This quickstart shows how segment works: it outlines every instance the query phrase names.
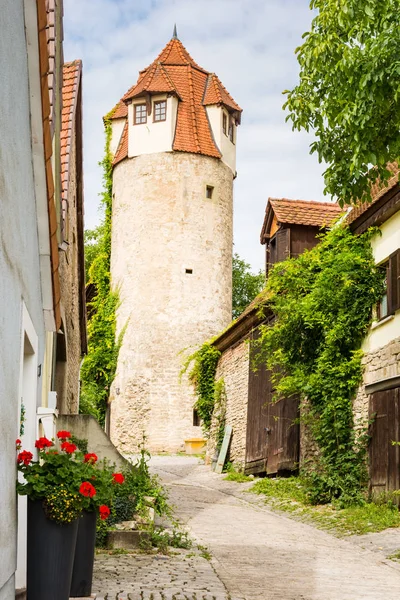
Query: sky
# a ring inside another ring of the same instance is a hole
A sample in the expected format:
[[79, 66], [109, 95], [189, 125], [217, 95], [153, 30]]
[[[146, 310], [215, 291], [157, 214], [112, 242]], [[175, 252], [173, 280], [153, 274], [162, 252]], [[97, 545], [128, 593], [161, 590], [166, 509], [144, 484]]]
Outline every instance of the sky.
[[179, 38], [197, 63], [207, 70], [216, 73], [243, 110], [242, 123], [237, 132], [237, 178], [234, 183], [234, 250], [256, 271], [264, 267], [264, 250], [259, 240], [268, 196], [328, 201], [323, 195], [323, 167], [314, 155], [309, 155], [310, 135], [292, 131], [290, 124], [285, 122], [283, 90], [294, 88], [298, 79], [298, 65], [294, 51], [301, 43], [301, 35], [310, 28], [312, 14], [309, 8], [309, 0], [64, 0], [64, 54], [66, 62], [80, 57], [83, 62], [84, 173], [85, 181], [85, 227], [92, 228], [100, 221], [99, 199], [102, 183], [101, 169], [97, 166], [103, 155], [104, 135], [102, 118], [137, 80], [138, 71], [148, 66], [171, 39], [175, 22]]

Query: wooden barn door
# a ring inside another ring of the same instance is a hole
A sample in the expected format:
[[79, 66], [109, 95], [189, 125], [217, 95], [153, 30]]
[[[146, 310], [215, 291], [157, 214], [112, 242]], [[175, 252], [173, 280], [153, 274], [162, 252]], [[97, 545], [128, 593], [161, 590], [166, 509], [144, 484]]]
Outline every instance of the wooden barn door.
[[400, 441], [400, 387], [371, 394], [369, 404], [369, 416], [372, 421], [370, 428], [369, 459], [371, 491], [373, 495], [378, 495], [383, 492], [392, 490], [400, 489], [400, 447], [391, 443]]
[[[299, 403], [297, 398], [284, 398], [277, 402], [272, 401], [273, 392], [271, 379], [271, 375], [264, 365], [259, 365], [258, 369], [254, 372], [254, 356], [256, 351], [252, 342], [250, 348], [250, 360], [246, 449], [246, 464], [245, 469], [247, 473], [265, 472], [271, 474], [286, 470], [297, 470], [299, 459]], [[259, 334], [257, 330], [253, 333], [253, 339], [257, 338]]]

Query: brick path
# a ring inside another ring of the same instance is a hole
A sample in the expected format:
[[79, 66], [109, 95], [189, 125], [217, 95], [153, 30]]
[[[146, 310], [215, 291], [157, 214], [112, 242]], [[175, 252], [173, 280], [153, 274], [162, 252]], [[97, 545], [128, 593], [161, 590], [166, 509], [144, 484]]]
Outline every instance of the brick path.
[[268, 509], [260, 497], [243, 492], [248, 485], [225, 481], [194, 458], [165, 456], [152, 458], [152, 469], [159, 474], [167, 486], [178, 517], [189, 527], [192, 535], [198, 543], [208, 547], [212, 555], [211, 563], [191, 551], [183, 551], [169, 557], [139, 555], [135, 556], [99, 556], [96, 561], [95, 590], [102, 600], [164, 600], [325, 600], [400, 600], [400, 566], [384, 558], [381, 554], [364, 549], [356, 543], [334, 537], [307, 524], [296, 521]]

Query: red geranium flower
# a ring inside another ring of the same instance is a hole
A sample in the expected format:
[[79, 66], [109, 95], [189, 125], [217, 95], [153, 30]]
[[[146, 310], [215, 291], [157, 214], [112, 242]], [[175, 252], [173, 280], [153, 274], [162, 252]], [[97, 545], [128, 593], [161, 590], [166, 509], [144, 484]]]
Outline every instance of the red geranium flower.
[[77, 450], [77, 446], [74, 444], [67, 441], [64, 441], [61, 445], [61, 449], [65, 451], [66, 453], [71, 454]]
[[110, 513], [110, 509], [109, 507], [105, 505], [101, 505], [99, 508], [100, 519], [102, 520], [106, 520], [109, 517]]
[[43, 450], [44, 448], [53, 446], [53, 443], [45, 437], [40, 437], [35, 443], [35, 447], [39, 449], [39, 450]]
[[97, 462], [98, 458], [96, 454], [94, 453], [89, 453], [84, 455], [84, 462], [93, 464]]
[[17, 439], [16, 442], [16, 446], [18, 450], [20, 448], [22, 443], [20, 439]]
[[113, 473], [112, 478], [113, 476], [113, 481], [114, 485], [115, 483], [120, 484], [124, 483], [125, 479], [123, 475], [120, 473]]
[[92, 498], [96, 494], [96, 490], [94, 487], [91, 483], [86, 481], [82, 483], [79, 489], [79, 491], [83, 496]]
[[27, 451], [23, 451], [19, 453], [17, 457], [17, 462], [18, 464], [22, 463], [25, 465], [29, 465], [33, 457], [33, 455], [31, 452]]
[[71, 437], [71, 433], [68, 431], [62, 430], [64, 431], [61, 431], [57, 432], [57, 435], [58, 439], [62, 439], [63, 440], [67, 439]]

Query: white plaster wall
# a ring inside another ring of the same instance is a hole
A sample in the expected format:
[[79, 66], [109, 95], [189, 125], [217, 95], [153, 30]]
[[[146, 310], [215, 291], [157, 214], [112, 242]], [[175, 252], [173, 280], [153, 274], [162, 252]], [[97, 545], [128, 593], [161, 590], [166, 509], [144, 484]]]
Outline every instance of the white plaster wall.
[[225, 112], [227, 119], [227, 131], [228, 133], [230, 115], [224, 108], [216, 105], [211, 105], [206, 107], [207, 114], [212, 130], [215, 141], [222, 155], [222, 161], [229, 166], [234, 174], [236, 171], [236, 140], [238, 128], [234, 126], [234, 143], [232, 143], [228, 135], [223, 132], [223, 113]]
[[2, 374], [0, 389], [0, 599], [7, 600], [14, 598], [13, 579], [16, 563], [16, 547], [15, 440], [19, 434], [19, 391], [21, 348], [22, 310], [23, 299], [38, 337], [38, 358], [43, 357], [44, 341], [45, 336], [43, 318], [36, 211], [35, 186], [32, 167], [30, 112], [23, 0], [4, 0], [0, 14], [0, 177], [0, 333], [1, 337], [0, 354], [0, 373]]
[[[378, 264], [383, 262], [394, 252], [400, 247], [400, 210], [380, 226], [381, 235], [376, 235], [372, 240], [372, 249], [375, 260]], [[368, 335], [364, 340], [362, 348], [365, 353], [369, 353], [381, 348], [399, 336], [400, 332], [400, 309], [394, 315], [381, 322], [373, 324]]]
[[152, 107], [152, 111], [151, 115], [147, 115], [147, 123], [134, 125], [134, 106], [137, 104], [143, 104], [145, 99], [137, 99], [128, 106], [128, 121], [129, 125], [128, 144], [128, 156], [133, 157], [141, 155], [171, 151], [175, 133], [178, 102], [177, 98], [174, 96], [167, 97], [165, 94], [152, 96], [152, 102], [163, 100], [167, 100], [166, 121], [153, 122], [154, 110], [154, 104]]
[[[187, 153], [160, 153], [123, 161], [114, 170], [111, 271], [113, 285], [119, 288], [121, 301], [117, 323], [118, 331], [126, 327], [111, 395], [111, 439], [123, 453], [134, 453], [143, 429], [148, 437], [148, 446], [153, 451], [178, 451], [187, 437], [201, 437], [201, 428], [192, 426], [193, 393], [185, 378], [179, 384], [179, 375], [183, 359], [181, 352], [195, 349], [207, 339], [223, 329], [231, 320], [232, 256], [232, 171], [220, 160]], [[212, 200], [205, 198], [206, 185], [215, 186]], [[184, 269], [193, 269], [193, 274], [187, 274]]]
[[126, 120], [125, 117], [121, 119], [113, 119], [111, 122], [112, 130], [112, 134], [110, 144], [110, 149], [112, 154], [115, 155], [120, 141], [125, 124]]

